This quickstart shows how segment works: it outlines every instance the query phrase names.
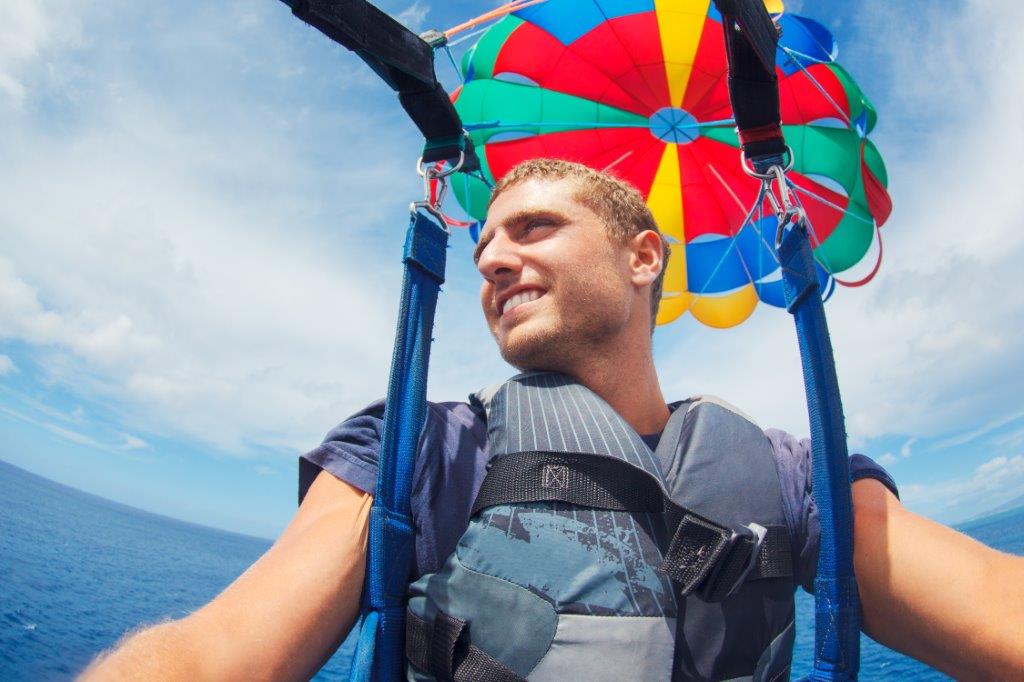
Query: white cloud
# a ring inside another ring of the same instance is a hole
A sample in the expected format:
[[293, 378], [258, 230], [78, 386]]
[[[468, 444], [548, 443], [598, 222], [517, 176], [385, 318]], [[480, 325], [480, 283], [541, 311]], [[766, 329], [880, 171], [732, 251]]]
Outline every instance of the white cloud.
[[995, 457], [978, 466], [970, 478], [944, 481], [932, 484], [912, 484], [901, 486], [901, 495], [905, 504], [911, 507], [925, 509], [937, 516], [952, 517], [995, 507], [1004, 502], [1019, 495], [1024, 482], [1024, 455]]
[[404, 25], [412, 31], [418, 33], [422, 31], [430, 8], [427, 3], [421, 3], [420, 0], [415, 0], [413, 3], [395, 15], [395, 19]]
[[78, 444], [100, 449], [105, 449], [103, 444], [86, 434], [51, 423], [47, 423], [43, 425], [45, 429], [65, 440]]
[[43, 68], [47, 67], [47, 59], [53, 51], [75, 46], [81, 42], [80, 27], [76, 19], [76, 14], [80, 4], [77, 0], [59, 3], [39, 0], [6, 0], [0, 6], [0, 109], [6, 104], [20, 110], [30, 93], [29, 81]]
[[1008, 449], [1024, 449], [1024, 428], [1017, 428], [1009, 432], [993, 438], [992, 442], [997, 446]]
[[[397, 300], [407, 201], [421, 189], [411, 166], [421, 141], [388, 90], [356, 59], [275, 7], [256, 10], [246, 3], [146, 17], [154, 25], [136, 41], [120, 36], [117, 48], [135, 57], [123, 60], [110, 53], [108, 13], [126, 13], [120, 26], [142, 10], [129, 2], [114, 5], [74, 7], [67, 20], [91, 40], [69, 52], [53, 47], [44, 59], [26, 50], [19, 66], [30, 91], [50, 70], [64, 74], [61, 86], [40, 96], [48, 117], [0, 109], [0, 242], [0, 338], [29, 343], [43, 382], [69, 390], [83, 401], [103, 401], [132, 432], [191, 437], [240, 454], [262, 446], [293, 453], [315, 445], [330, 426], [384, 392]], [[477, 387], [466, 359], [478, 357], [472, 348], [436, 360], [431, 392]], [[438, 348], [465, 338], [460, 328], [483, 325], [449, 309], [438, 314]], [[141, 437], [125, 435], [116, 447], [130, 451], [147, 445]], [[210, 27], [236, 16], [229, 41]], [[60, 11], [45, 3], [36, 8], [46, 22]], [[69, 92], [78, 103], [72, 114], [60, 109]], [[411, 19], [427, 9], [414, 3]], [[290, 23], [270, 27], [268, 17]], [[258, 87], [238, 75], [250, 72]]]
[[[141, 134], [179, 146], [178, 153], [148, 148], [131, 139], [137, 131], [125, 130], [126, 139], [80, 140], [82, 154], [25, 159], [5, 191], [17, 198], [2, 220], [15, 231], [6, 252], [18, 262], [0, 261], [0, 335], [49, 348], [49, 379], [80, 388], [91, 385], [96, 392], [168, 422], [176, 430], [237, 449], [248, 439], [296, 444], [323, 430], [321, 410], [352, 399], [368, 376], [352, 375], [350, 366], [383, 367], [389, 354], [378, 336], [390, 326], [381, 294], [394, 288], [359, 266], [377, 260], [372, 254], [322, 247], [323, 239], [292, 225], [289, 203], [256, 199], [251, 209], [216, 199], [201, 185], [214, 182], [203, 159], [203, 150], [149, 119]], [[53, 187], [35, 184], [38, 177], [51, 177], [60, 197], [53, 202]], [[135, 416], [151, 428], [165, 427], [141, 414]], [[166, 165], [152, 165], [148, 158], [161, 158]], [[98, 164], [105, 168], [101, 176], [91, 170]]]
[[918, 439], [916, 436], [905, 441], [901, 447], [898, 455], [891, 452], [887, 452], [875, 458], [878, 463], [884, 466], [891, 466], [897, 463], [901, 460], [907, 459], [912, 456], [912, 446]]
[[17, 371], [17, 367], [11, 358], [4, 354], [0, 354], [0, 376], [6, 375], [6, 374]]
[[121, 433], [121, 442], [117, 447], [122, 450], [134, 450], [148, 448], [149, 444], [145, 441], [131, 434]]
[[41, 7], [30, 0], [11, 0], [0, 5], [0, 95], [5, 95], [4, 99], [18, 107], [23, 103], [27, 89], [20, 79], [19, 68], [24, 62], [31, 59], [37, 55], [41, 46], [47, 42], [49, 32], [45, 15]]
[[887, 452], [876, 458], [877, 463], [883, 466], [887, 467], [892, 465], [898, 462], [899, 458], [890, 452]]
[[[0, 405], [0, 414], [16, 419], [46, 431], [66, 441], [91, 448], [126, 456], [133, 459], [140, 459], [128, 452], [148, 447], [147, 443], [136, 437], [129, 434], [119, 433], [113, 443], [102, 437], [95, 437], [79, 429], [56, 423], [48, 420], [44, 417], [34, 416]], [[29, 404], [33, 412], [37, 412], [34, 405]]]
[[1016, 421], [1024, 419], [1024, 411], [1018, 411], [1006, 415], [1002, 415], [996, 419], [984, 422], [981, 425], [959, 433], [936, 444], [933, 448], [940, 449], [954, 447], [970, 443], [990, 434]]

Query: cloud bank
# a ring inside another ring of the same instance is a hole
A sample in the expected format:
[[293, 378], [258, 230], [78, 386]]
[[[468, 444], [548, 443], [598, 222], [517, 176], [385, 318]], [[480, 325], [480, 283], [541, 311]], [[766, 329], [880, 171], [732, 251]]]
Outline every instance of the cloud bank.
[[[155, 15], [126, 3], [61, 11], [62, 3], [5, 3], [6, 32], [23, 38], [0, 51], [0, 72], [11, 94], [0, 103], [0, 236], [0, 338], [27, 343], [42, 381], [114, 407], [133, 429], [192, 438], [238, 454], [258, 447], [293, 452], [311, 447], [334, 422], [381, 394], [385, 382], [395, 315], [405, 203], [419, 188], [412, 164], [419, 141], [389, 94], [364, 67], [297, 22], [283, 36], [277, 24], [290, 18], [282, 7], [253, 9], [246, 3], [227, 4], [222, 10], [192, 6]], [[110, 22], [121, 11], [120, 19], [150, 29], [112, 49], [108, 39], [126, 39]], [[395, 113], [392, 120], [361, 116], [350, 103], [355, 98]], [[231, 34], [211, 41], [212, 20], [232, 26]], [[414, 4], [406, 19], [421, 22], [424, 6]], [[313, 71], [325, 59], [332, 68]]]
[[[14, 0], [0, 4], [0, 263], [0, 338], [28, 347], [27, 358], [0, 356], [0, 374], [38, 372], [39, 381], [109, 407], [138, 442], [125, 440], [126, 450], [142, 449], [150, 434], [185, 437], [238, 455], [264, 448], [291, 455], [313, 444], [330, 425], [384, 392], [396, 306], [405, 203], [419, 191], [410, 156], [420, 141], [391, 96], [368, 69], [272, 3], [152, 5]], [[1024, 52], [1014, 49], [1024, 10], [1019, 3], [924, 4], [906, 21], [907, 8], [874, 0], [861, 9], [844, 57], [873, 69], [871, 95], [882, 114], [875, 139], [887, 160], [896, 210], [883, 232], [887, 254], [878, 279], [863, 290], [841, 290], [828, 306], [848, 425], [855, 447], [889, 436], [907, 444], [905, 457], [893, 447], [890, 461], [925, 461], [929, 438], [969, 439], [979, 425], [1009, 420], [1020, 410], [1015, 388], [1024, 382], [1024, 296], [1013, 278], [1024, 259], [1021, 179]], [[715, 392], [764, 422], [803, 435], [807, 430], [798, 357], [790, 319], [777, 309], [762, 309], [737, 330], [715, 332], [685, 320], [656, 333], [656, 355], [669, 399]], [[455, 234], [447, 287], [438, 314], [430, 397], [453, 400], [508, 373], [480, 321], [465, 235]], [[1015, 480], [1016, 454], [976, 475], [1004, 486]], [[426, 25], [427, 6], [408, 2], [388, 8], [416, 29]], [[922, 502], [938, 494], [914, 489]]]

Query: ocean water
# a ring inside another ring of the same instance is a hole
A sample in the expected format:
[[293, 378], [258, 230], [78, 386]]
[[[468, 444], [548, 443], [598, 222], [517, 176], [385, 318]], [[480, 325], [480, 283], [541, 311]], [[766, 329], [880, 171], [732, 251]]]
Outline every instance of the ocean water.
[[[141, 625], [184, 616], [215, 596], [270, 546], [268, 540], [229, 533], [158, 516], [68, 488], [0, 461], [0, 681], [72, 679], [97, 653], [111, 646], [126, 632]], [[900, 679], [941, 680], [949, 679], [917, 662], [890, 651], [865, 637], [862, 646], [862, 679]], [[1024, 555], [1024, 509], [967, 526], [966, 531], [981, 541], [1006, 551]], [[798, 632], [793, 677], [806, 672], [813, 650], [813, 599], [800, 591], [798, 599]], [[345, 679], [348, 658], [342, 650], [320, 671], [317, 680]]]

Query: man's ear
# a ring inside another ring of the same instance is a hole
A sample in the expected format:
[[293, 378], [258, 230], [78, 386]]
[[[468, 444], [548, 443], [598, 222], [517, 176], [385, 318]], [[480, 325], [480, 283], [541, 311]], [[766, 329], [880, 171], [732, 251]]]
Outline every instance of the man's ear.
[[632, 237], [630, 244], [631, 250], [630, 261], [631, 277], [635, 286], [641, 287], [651, 285], [663, 268], [663, 248], [661, 235], [652, 230], [646, 230]]

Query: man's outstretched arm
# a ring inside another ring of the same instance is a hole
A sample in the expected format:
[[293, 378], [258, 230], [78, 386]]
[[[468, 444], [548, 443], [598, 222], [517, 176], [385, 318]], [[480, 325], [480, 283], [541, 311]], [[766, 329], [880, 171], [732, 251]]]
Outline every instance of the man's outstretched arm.
[[878, 641], [937, 668], [958, 679], [1021, 679], [1024, 675], [1024, 559], [993, 550], [958, 532], [907, 511], [882, 483], [866, 478], [853, 484], [855, 515], [855, 566], [862, 603], [865, 632]]
[[295, 517], [271, 549], [210, 603], [182, 620], [164, 623], [136, 633], [92, 664], [83, 675], [84, 680], [308, 679], [324, 664], [350, 630], [358, 613], [364, 571], [369, 512], [372, 500], [371, 496], [322, 471], [309, 489]]

